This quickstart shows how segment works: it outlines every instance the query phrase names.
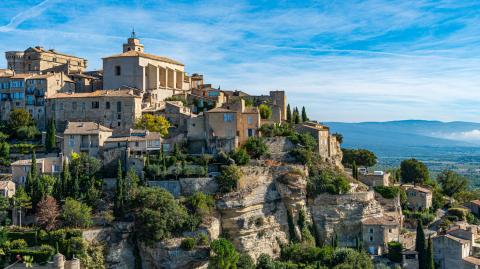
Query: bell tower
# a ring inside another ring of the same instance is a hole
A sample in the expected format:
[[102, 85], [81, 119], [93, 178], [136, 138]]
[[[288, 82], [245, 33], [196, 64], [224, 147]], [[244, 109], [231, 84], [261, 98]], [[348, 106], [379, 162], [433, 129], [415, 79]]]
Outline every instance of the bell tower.
[[123, 51], [124, 53], [130, 51], [144, 52], [144, 45], [140, 43], [140, 41], [136, 36], [134, 29], [133, 28], [130, 39], [128, 37], [127, 43], [123, 44]]

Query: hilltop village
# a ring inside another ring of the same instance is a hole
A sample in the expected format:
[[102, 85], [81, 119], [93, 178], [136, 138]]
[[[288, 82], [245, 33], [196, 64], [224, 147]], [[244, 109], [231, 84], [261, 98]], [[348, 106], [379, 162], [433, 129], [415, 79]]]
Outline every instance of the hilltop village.
[[117, 55], [103, 57], [103, 70], [87, 72], [87, 60], [37, 46], [21, 51], [6, 51], [7, 69], [0, 69], [0, 223], [0, 265], [10, 268], [79, 269], [90, 268], [375, 268], [480, 268], [480, 249], [478, 231], [479, 198], [459, 176], [446, 171], [432, 183], [425, 165], [414, 159], [404, 161], [399, 169], [381, 172], [370, 168], [375, 165], [376, 157], [366, 149], [341, 149], [342, 135], [330, 132], [328, 127], [308, 117], [308, 109], [288, 105], [287, 91], [275, 90], [254, 96], [244, 91], [221, 89], [205, 82], [203, 74], [186, 72], [184, 64], [172, 59], [147, 53], [134, 32]]

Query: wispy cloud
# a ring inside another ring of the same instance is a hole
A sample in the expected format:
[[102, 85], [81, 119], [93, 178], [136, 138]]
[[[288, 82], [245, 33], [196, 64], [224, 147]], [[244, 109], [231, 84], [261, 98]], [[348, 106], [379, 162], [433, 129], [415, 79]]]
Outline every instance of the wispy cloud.
[[291, 104], [306, 107], [312, 118], [324, 121], [350, 121], [383, 120], [412, 118], [480, 121], [478, 107], [480, 79], [478, 75], [480, 68], [480, 33], [478, 12], [480, 5], [477, 1], [430, 0], [408, 1], [367, 0], [363, 1], [277, 1], [273, 2], [243, 1], [135, 1], [98, 2], [93, 9], [88, 0], [46, 2], [30, 4], [18, 1], [9, 8], [0, 7], [2, 13], [14, 15], [0, 29], [0, 50], [19, 50], [36, 44], [88, 58], [91, 69], [101, 68], [101, 57], [118, 52], [133, 26], [136, 30], [148, 52], [172, 57], [185, 63], [188, 72], [203, 72], [208, 81], [223, 88], [242, 89], [255, 93], [264, 93], [269, 90], [286, 89]]

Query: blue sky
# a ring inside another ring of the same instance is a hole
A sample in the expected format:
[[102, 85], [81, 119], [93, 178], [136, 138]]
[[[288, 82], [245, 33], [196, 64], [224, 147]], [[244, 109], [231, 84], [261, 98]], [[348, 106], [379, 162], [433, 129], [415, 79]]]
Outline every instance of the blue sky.
[[[480, 1], [391, 1], [381, 0], [351, 1], [347, 0], [313, 1], [126, 1], [49, 0], [45, 1], [4, 0], [0, 6], [0, 51], [21, 50], [37, 45], [87, 58], [89, 62], [89, 69], [101, 69], [101, 58], [121, 51], [122, 44], [134, 27], [147, 52], [171, 57], [184, 63], [188, 73], [204, 73], [207, 82], [225, 89], [238, 89], [253, 93], [266, 93], [270, 90], [285, 89], [290, 103], [300, 106], [305, 105], [310, 116], [321, 121], [376, 121], [406, 119], [434, 119], [447, 121], [462, 120], [480, 122], [480, 16]], [[5, 67], [5, 60], [1, 57], [0, 66]]]

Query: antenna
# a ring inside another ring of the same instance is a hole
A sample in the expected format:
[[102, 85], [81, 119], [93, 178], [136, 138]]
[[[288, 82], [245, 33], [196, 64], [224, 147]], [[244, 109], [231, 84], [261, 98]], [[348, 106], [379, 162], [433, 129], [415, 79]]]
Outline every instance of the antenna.
[[131, 39], [132, 38], [136, 38], [136, 35], [134, 27], [132, 27]]

